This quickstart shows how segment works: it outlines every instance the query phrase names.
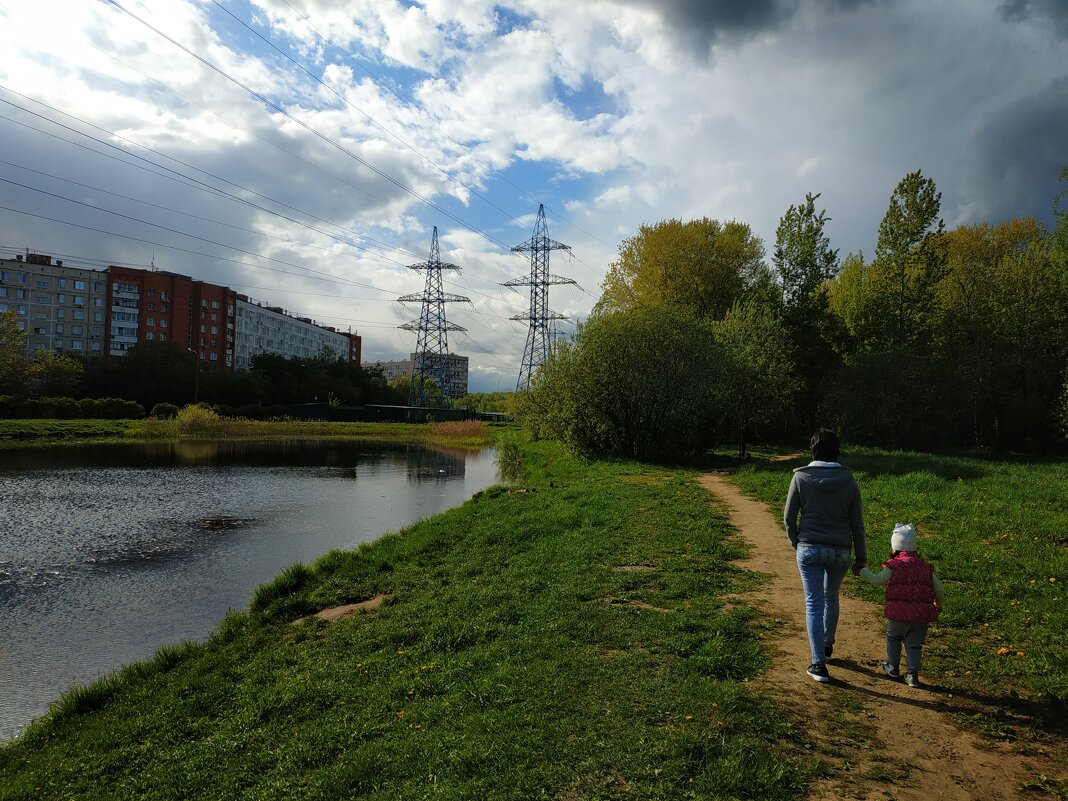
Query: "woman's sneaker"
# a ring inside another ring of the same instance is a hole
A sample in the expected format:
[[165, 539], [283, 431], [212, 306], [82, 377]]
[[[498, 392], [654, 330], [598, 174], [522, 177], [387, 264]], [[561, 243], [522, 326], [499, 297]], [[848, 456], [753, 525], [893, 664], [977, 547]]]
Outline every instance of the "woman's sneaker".
[[895, 679], [900, 679], [901, 677], [896, 666], [891, 666], [889, 662], [883, 661], [881, 667], [884, 673], [888, 676]]
[[917, 673], [906, 673], [904, 679], [906, 684], [911, 687], [918, 687], [920, 683]]
[[826, 683], [830, 681], [830, 677], [826, 668], [823, 664], [813, 663], [807, 670], [808, 675], [816, 681], [822, 683]]

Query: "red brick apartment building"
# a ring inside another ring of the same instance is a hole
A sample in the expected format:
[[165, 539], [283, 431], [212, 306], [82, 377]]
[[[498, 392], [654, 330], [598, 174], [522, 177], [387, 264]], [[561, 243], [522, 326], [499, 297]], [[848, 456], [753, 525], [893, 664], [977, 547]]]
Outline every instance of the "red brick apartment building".
[[110, 265], [106, 271], [108, 275], [108, 295], [106, 327], [109, 335], [109, 354], [122, 355], [140, 341], [172, 341], [197, 354], [201, 361], [216, 369], [234, 370], [236, 292], [231, 289], [165, 271], [149, 271]]

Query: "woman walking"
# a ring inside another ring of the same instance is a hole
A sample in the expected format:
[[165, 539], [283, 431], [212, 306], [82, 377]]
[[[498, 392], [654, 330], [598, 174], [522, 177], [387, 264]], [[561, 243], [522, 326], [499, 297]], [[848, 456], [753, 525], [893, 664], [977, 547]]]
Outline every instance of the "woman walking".
[[859, 488], [850, 470], [839, 463], [839, 439], [834, 431], [821, 428], [811, 436], [812, 462], [794, 470], [785, 505], [784, 520], [788, 537], [794, 548], [805, 595], [807, 629], [812, 658], [806, 673], [817, 681], [825, 684], [831, 680], [825, 664], [832, 654], [839, 614], [839, 593], [842, 582], [850, 567], [851, 549], [857, 571], [866, 564], [866, 541]]

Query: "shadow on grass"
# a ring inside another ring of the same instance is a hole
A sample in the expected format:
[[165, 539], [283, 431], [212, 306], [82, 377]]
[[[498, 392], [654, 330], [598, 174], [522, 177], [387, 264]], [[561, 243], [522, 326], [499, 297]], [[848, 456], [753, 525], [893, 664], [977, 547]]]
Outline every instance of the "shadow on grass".
[[[1033, 699], [1022, 699], [1016, 696], [987, 694], [957, 687], [951, 689], [935, 684], [926, 683], [909, 691], [939, 696], [935, 698], [907, 697], [881, 692], [860, 686], [833, 674], [831, 685], [849, 688], [857, 693], [885, 703], [900, 704], [936, 711], [942, 713], [973, 714], [977, 711], [958, 702], [966, 701], [977, 704], [999, 718], [1006, 715], [1016, 719], [1011, 722], [1018, 726], [1036, 729], [1047, 734], [1068, 737], [1068, 705], [1053, 698]], [[852, 661], [832, 660], [831, 665], [836, 669], [874, 676], [891, 684], [900, 683], [881, 675], [880, 671]]]

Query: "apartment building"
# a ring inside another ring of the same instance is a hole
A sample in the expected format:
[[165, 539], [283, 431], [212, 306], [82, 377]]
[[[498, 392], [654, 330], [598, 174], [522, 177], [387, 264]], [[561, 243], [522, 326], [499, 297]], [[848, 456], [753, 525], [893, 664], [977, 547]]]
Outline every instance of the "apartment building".
[[317, 324], [309, 318], [292, 316], [281, 308], [253, 301], [231, 289], [168, 271], [111, 266], [103, 270], [76, 267], [42, 254], [22, 254], [0, 259], [0, 311], [14, 310], [19, 327], [28, 333], [27, 356], [41, 349], [60, 353], [122, 356], [141, 341], [172, 341], [198, 356], [203, 364], [219, 370], [248, 369], [252, 356], [263, 351], [290, 357], [313, 358], [329, 351], [359, 366], [361, 354], [361, 337]]
[[107, 275], [102, 271], [66, 265], [62, 260], [39, 254], [20, 254], [11, 259], [0, 259], [0, 311], [15, 310], [18, 326], [28, 333], [27, 348], [30, 354], [42, 350], [74, 354], [99, 354], [104, 352], [106, 340], [106, 313]]
[[[450, 385], [450, 398], [461, 398], [467, 394], [468, 384], [469, 357], [453, 354], [448, 354], [448, 366]], [[412, 376], [417, 354], [412, 352], [407, 360], [365, 362], [361, 363], [364, 368], [375, 368], [381, 370], [385, 378], [390, 381], [401, 377], [408, 378]]]
[[280, 307], [267, 305], [238, 294], [236, 316], [236, 369], [249, 369], [253, 355], [261, 353], [272, 353], [287, 357], [314, 358], [330, 353], [356, 365], [360, 364], [361, 338], [357, 335], [339, 331], [332, 327], [319, 325], [309, 318], [293, 316]]
[[237, 293], [232, 289], [171, 272], [112, 266], [107, 268], [108, 282], [107, 326], [109, 333], [109, 354], [121, 356], [140, 341], [173, 341], [197, 355], [202, 362], [217, 369], [234, 369], [234, 364]]

